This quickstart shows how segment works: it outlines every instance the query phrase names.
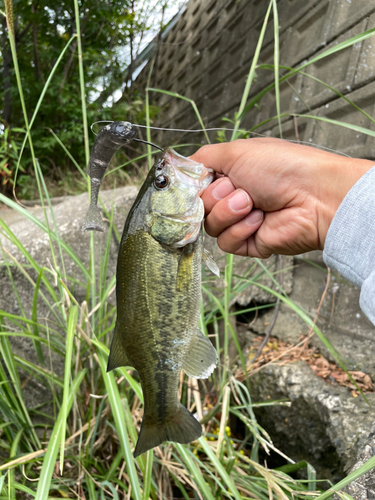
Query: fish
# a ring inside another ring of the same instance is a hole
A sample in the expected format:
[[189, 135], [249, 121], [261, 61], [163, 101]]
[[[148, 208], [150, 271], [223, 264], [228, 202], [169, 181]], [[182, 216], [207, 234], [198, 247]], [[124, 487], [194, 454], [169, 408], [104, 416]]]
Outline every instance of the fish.
[[103, 127], [97, 135], [91, 153], [87, 169], [91, 180], [91, 199], [88, 211], [83, 221], [82, 228], [83, 231], [104, 231], [104, 227], [101, 213], [97, 205], [100, 187], [107, 167], [114, 154], [124, 145], [135, 139], [136, 135], [136, 129], [131, 123], [123, 121], [115, 121]]
[[211, 375], [217, 365], [218, 355], [211, 342], [198, 328], [200, 312], [201, 282], [201, 259], [218, 276], [219, 270], [211, 254], [203, 248], [202, 222], [204, 215], [204, 205], [200, 196], [213, 179], [213, 171], [169, 149], [163, 155], [150, 170], [126, 219], [119, 250], [116, 277], [117, 318], [108, 361], [107, 372], [122, 366], [132, 366], [138, 371], [144, 398], [144, 411], [140, 431], [134, 453], [134, 458], [166, 441], [188, 444], [199, 438], [202, 432], [201, 423], [178, 401], [178, 390], [181, 370], [191, 377], [206, 378]]

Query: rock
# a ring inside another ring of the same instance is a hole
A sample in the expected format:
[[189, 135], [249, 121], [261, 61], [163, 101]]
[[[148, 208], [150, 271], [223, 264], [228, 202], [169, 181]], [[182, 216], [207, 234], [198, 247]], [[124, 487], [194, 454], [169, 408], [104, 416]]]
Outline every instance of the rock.
[[[373, 469], [368, 472], [349, 484], [348, 486], [344, 487], [342, 491], [348, 493], [355, 500], [375, 500], [375, 469]], [[363, 447], [359, 452], [356, 459], [356, 463], [354, 465], [347, 473], [352, 473], [358, 469], [370, 459], [374, 458], [375, 452], [375, 426], [374, 426]], [[339, 496], [335, 494], [333, 498], [336, 500], [340, 500]]]
[[[347, 389], [339, 386], [332, 386], [313, 374], [312, 370], [303, 361], [287, 365], [269, 364], [249, 378], [253, 402], [260, 401], [286, 399], [291, 400], [291, 406], [269, 406], [255, 410], [259, 423], [270, 435], [276, 447], [296, 461], [306, 460], [317, 470], [318, 476], [335, 481], [341, 480], [345, 472], [354, 464], [358, 450], [364, 446], [373, 426], [373, 417], [371, 409], [362, 397], [353, 398]], [[366, 395], [372, 405], [375, 405], [375, 392]]]

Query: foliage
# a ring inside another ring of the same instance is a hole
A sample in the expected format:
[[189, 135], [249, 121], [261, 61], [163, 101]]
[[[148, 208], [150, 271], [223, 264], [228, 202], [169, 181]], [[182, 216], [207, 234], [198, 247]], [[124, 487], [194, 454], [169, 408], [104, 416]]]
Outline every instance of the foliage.
[[[79, 18], [85, 76], [86, 111], [88, 124], [101, 120], [125, 120], [143, 123], [145, 115], [144, 97], [132, 87], [132, 73], [126, 69], [134, 63], [143, 42], [160, 24], [158, 17], [167, 4], [178, 4], [175, 0], [167, 2], [158, 0], [133, 1], [129, 0], [107, 0], [98, 2], [93, 0], [80, 0], [78, 4], [80, 13]], [[76, 34], [76, 21], [73, 0], [50, 2], [50, 0], [14, 0], [13, 5], [16, 47], [26, 108], [29, 114], [33, 111], [56, 61], [68, 42]], [[78, 39], [74, 38], [47, 89], [34, 123], [32, 135], [36, 155], [40, 160], [43, 172], [55, 180], [63, 179], [68, 168], [73, 169], [72, 161], [61, 155], [61, 148], [48, 129], [53, 130], [81, 166], [85, 165], [81, 103], [80, 76], [78, 70]], [[24, 127], [22, 112], [11, 56], [5, 17], [1, 15], [0, 33], [2, 44], [0, 63], [2, 68], [3, 84], [0, 90], [0, 130], [0, 139], [3, 145], [10, 140], [4, 136], [5, 131], [16, 130]], [[32, 155], [27, 147], [22, 160], [24, 173], [32, 173]], [[15, 169], [14, 154], [8, 149], [9, 157], [5, 158], [8, 170], [7, 179]], [[4, 0], [0, 0], [0, 10], [4, 11]], [[120, 99], [114, 107], [114, 93]], [[91, 145], [95, 137], [91, 134]]]

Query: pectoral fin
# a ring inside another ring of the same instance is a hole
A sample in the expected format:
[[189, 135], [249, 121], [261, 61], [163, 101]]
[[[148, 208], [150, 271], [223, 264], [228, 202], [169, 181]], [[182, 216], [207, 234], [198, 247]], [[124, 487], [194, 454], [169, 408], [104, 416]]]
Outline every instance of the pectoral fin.
[[133, 366], [133, 365], [126, 354], [121, 341], [121, 336], [120, 332], [117, 328], [117, 323], [115, 329], [115, 330], [110, 349], [109, 359], [108, 357], [107, 373], [118, 367], [127, 366]]
[[214, 260], [213, 256], [212, 255], [208, 250], [204, 249], [203, 248], [202, 259], [203, 261], [210, 271], [217, 276], [220, 277], [220, 272], [219, 268]]
[[194, 378], [207, 378], [214, 370], [217, 365], [218, 357], [216, 350], [208, 338], [198, 329], [195, 337], [192, 343], [188, 354], [182, 366], [182, 368], [187, 375]]

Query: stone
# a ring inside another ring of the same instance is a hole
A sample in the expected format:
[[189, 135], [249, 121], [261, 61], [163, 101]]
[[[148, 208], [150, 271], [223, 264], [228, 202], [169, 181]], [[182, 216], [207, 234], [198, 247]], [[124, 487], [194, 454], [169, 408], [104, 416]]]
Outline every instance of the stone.
[[[375, 469], [373, 469], [368, 472], [346, 486], [342, 490], [350, 495], [355, 500], [375, 500]], [[375, 450], [375, 425], [371, 431], [364, 445], [360, 450], [356, 458], [356, 462], [348, 472], [348, 474], [354, 472], [367, 462], [368, 460], [373, 459]], [[340, 500], [339, 496], [335, 494], [333, 498], [335, 500]]]
[[[287, 399], [291, 402], [291, 406], [269, 406], [255, 410], [258, 422], [270, 435], [274, 445], [295, 461], [306, 460], [317, 470], [318, 476], [336, 482], [344, 477], [344, 472], [354, 465], [358, 450], [365, 445], [373, 425], [373, 421], [371, 409], [362, 397], [352, 397], [348, 390], [343, 387], [330, 385], [320, 378], [315, 376], [309, 366], [302, 361], [282, 366], [275, 363], [266, 365], [249, 378], [252, 398], [254, 402], [261, 401]], [[366, 394], [370, 404], [375, 405], [375, 393]]]

